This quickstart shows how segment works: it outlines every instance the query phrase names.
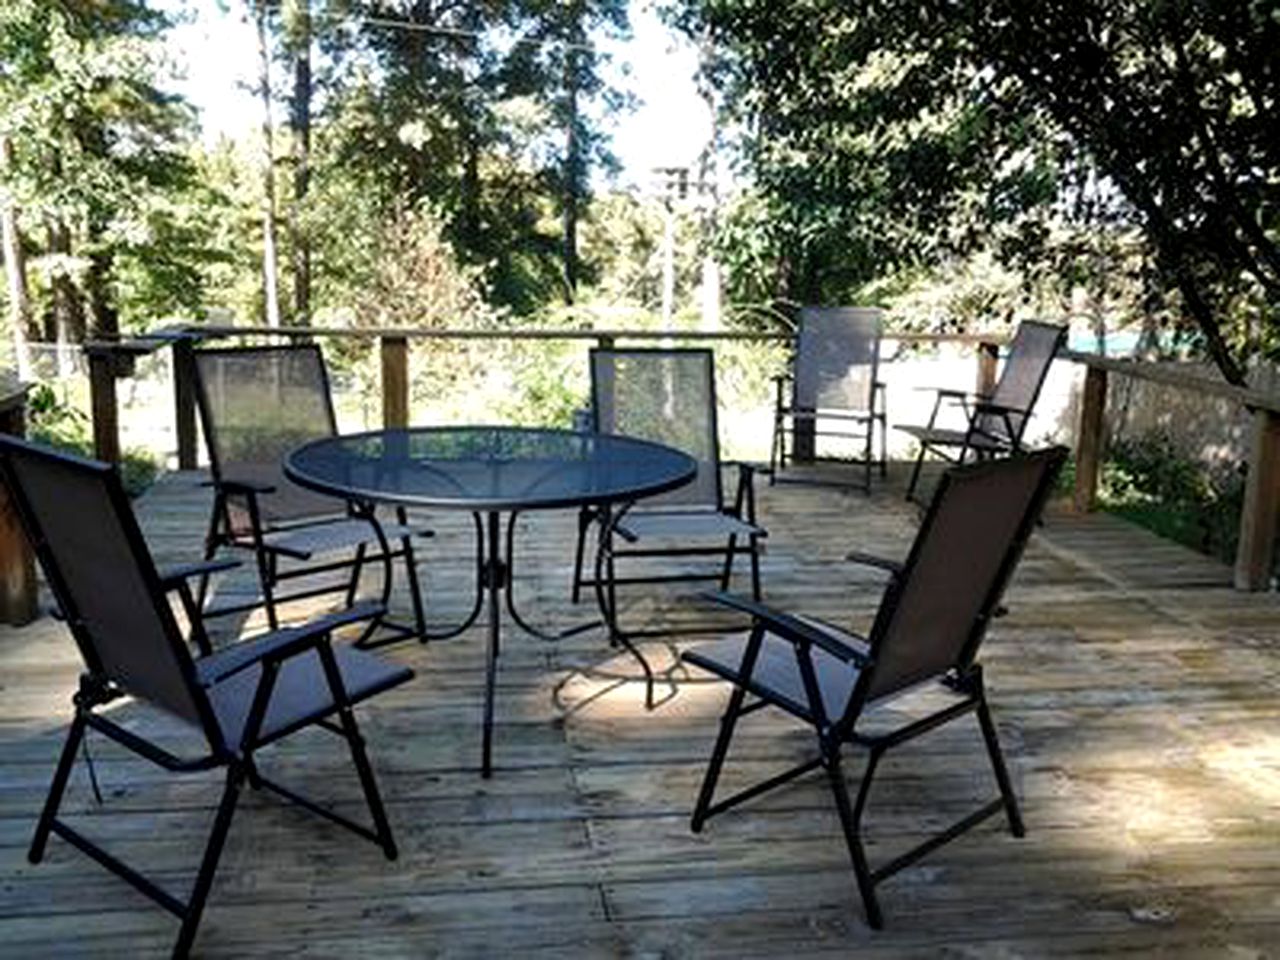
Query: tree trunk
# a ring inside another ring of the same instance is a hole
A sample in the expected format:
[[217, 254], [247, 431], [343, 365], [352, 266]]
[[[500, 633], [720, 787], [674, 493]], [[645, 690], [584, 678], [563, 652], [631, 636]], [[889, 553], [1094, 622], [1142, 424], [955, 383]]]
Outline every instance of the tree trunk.
[[256, 26], [260, 65], [259, 88], [263, 109], [263, 165], [262, 169], [263, 187], [263, 278], [264, 309], [267, 326], [280, 326], [280, 316], [278, 286], [278, 263], [274, 174], [274, 144], [271, 102], [271, 56], [268, 35], [268, 6], [266, 0], [256, 0]]
[[80, 343], [85, 339], [86, 325], [84, 301], [75, 281], [65, 267], [65, 260], [71, 256], [70, 230], [65, 223], [59, 220], [49, 222], [47, 229], [47, 245], [49, 254], [61, 257], [64, 261], [53, 273], [50, 280], [51, 292], [51, 306], [45, 322], [45, 341], [57, 344], [60, 374], [70, 373], [66, 368], [66, 349], [69, 344]]
[[119, 314], [113, 302], [110, 290], [110, 278], [113, 265], [113, 257], [111, 253], [99, 250], [90, 255], [85, 285], [93, 323], [92, 334], [95, 339], [115, 339], [120, 335]]
[[310, 0], [290, 0], [288, 7], [288, 36], [293, 64], [293, 90], [290, 115], [293, 152], [293, 196], [289, 211], [288, 228], [292, 255], [294, 324], [309, 324], [311, 308], [311, 258], [310, 239], [303, 221], [310, 179], [311, 116], [312, 81], [310, 48], [312, 33]]
[[[27, 335], [30, 318], [30, 306], [27, 281], [25, 257], [18, 228], [16, 204], [5, 193], [0, 195], [0, 231], [3, 241], [3, 253], [7, 282], [10, 327], [13, 343], [17, 376], [22, 382], [31, 379], [31, 359]], [[0, 132], [0, 172], [12, 164], [12, 145], [8, 136]]]
[[[578, 134], [578, 82], [576, 72], [576, 53], [572, 48], [565, 52], [566, 111], [564, 188], [562, 201], [563, 239], [563, 292], [565, 304], [571, 306], [575, 303], [578, 270], [577, 255], [577, 231], [579, 198], [582, 175], [580, 149]], [[576, 38], [576, 23], [571, 31], [571, 36]]]

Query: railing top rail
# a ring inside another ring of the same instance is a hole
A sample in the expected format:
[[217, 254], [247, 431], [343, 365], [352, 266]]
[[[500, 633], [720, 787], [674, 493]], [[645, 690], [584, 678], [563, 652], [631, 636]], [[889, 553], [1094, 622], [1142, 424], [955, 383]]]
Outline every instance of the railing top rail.
[[[410, 339], [512, 340], [658, 340], [768, 342], [789, 342], [796, 336], [792, 331], [734, 331], [608, 329], [581, 328], [459, 329], [286, 326], [279, 327], [257, 326], [191, 325], [178, 328], [169, 327], [147, 335], [166, 340], [182, 338], [213, 339], [242, 336], [276, 336], [290, 338], [302, 338], [314, 336], [371, 339], [382, 337]], [[998, 344], [1006, 342], [1006, 338], [980, 334], [957, 334], [885, 331], [885, 339], [908, 343]]]
[[1092, 368], [1191, 391], [1235, 402], [1247, 408], [1266, 410], [1280, 414], [1280, 396], [1211, 379], [1177, 365], [1138, 360], [1115, 358], [1092, 353], [1064, 349], [1059, 352], [1059, 358], [1082, 364]]

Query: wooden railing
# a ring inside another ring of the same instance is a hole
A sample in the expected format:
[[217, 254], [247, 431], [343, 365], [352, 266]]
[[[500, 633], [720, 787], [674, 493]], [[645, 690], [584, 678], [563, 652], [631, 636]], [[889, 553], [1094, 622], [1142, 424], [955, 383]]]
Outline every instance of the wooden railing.
[[[181, 469], [194, 469], [198, 458], [195, 395], [191, 357], [196, 345], [204, 341], [243, 337], [299, 339], [320, 338], [378, 340], [381, 364], [382, 422], [387, 428], [409, 425], [409, 354], [411, 341], [446, 340], [539, 341], [588, 341], [603, 348], [622, 342], [762, 342], [790, 343], [795, 335], [785, 332], [606, 329], [467, 330], [211, 326], [169, 327], [141, 337], [121, 341], [92, 343], [86, 346], [89, 363], [92, 411], [96, 456], [111, 462], [119, 461], [120, 451], [116, 380], [132, 375], [136, 357], [167, 348], [173, 350], [173, 375], [178, 464]], [[890, 338], [902, 343], [950, 343], [974, 346], [977, 352], [976, 390], [983, 393], [993, 386], [1000, 342], [986, 335], [901, 333]]]
[[[191, 357], [197, 343], [210, 340], [248, 337], [377, 339], [381, 362], [382, 423], [389, 428], [409, 425], [409, 358], [411, 342], [431, 340], [582, 340], [607, 348], [619, 342], [791, 342], [792, 333], [710, 332], [692, 330], [576, 329], [468, 330], [200, 326], [167, 328], [137, 339], [88, 345], [95, 448], [99, 458], [116, 462], [120, 452], [115, 380], [131, 375], [136, 356], [167, 348], [173, 350], [175, 419], [179, 467], [193, 470], [197, 464], [196, 410]], [[1103, 445], [1108, 374], [1133, 377], [1235, 402], [1252, 412], [1254, 424], [1245, 499], [1240, 519], [1240, 537], [1234, 572], [1234, 585], [1241, 590], [1267, 589], [1272, 574], [1280, 493], [1280, 398], [1197, 376], [1159, 364], [1108, 358], [1093, 354], [1063, 351], [1060, 358], [1086, 366], [1076, 443], [1075, 509], [1087, 513], [1095, 508]], [[973, 346], [976, 356], [975, 388], [981, 394], [994, 386], [1000, 341], [988, 336], [959, 334], [892, 333], [885, 338], [907, 343], [947, 343]]]
[[1059, 356], [1086, 366], [1076, 443], [1076, 469], [1073, 501], [1076, 509], [1085, 513], [1095, 508], [1103, 448], [1108, 377], [1113, 374], [1173, 387], [1203, 396], [1232, 401], [1251, 412], [1252, 424], [1245, 494], [1239, 522], [1239, 535], [1233, 578], [1236, 588], [1251, 591], [1268, 589], [1273, 574], [1280, 489], [1280, 397], [1218, 381], [1164, 364], [1111, 358], [1065, 350]]

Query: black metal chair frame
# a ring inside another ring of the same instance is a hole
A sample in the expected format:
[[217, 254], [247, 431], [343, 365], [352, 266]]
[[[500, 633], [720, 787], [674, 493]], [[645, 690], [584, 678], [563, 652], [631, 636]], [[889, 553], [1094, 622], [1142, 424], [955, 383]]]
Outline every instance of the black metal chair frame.
[[[818, 621], [796, 617], [734, 595], [714, 594], [715, 601], [752, 615], [753, 622], [738, 669], [734, 672], [692, 650], [682, 654], [685, 660], [735, 683], [691, 818], [691, 830], [700, 833], [709, 818], [819, 768], [826, 770], [869, 926], [880, 929], [884, 919], [875, 891], [875, 886], [1003, 810], [1012, 836], [1023, 837], [1025, 828], [990, 712], [977, 653], [991, 620], [1004, 612], [999, 602], [1068, 452], [1061, 447], [1030, 455], [1047, 461], [1038, 486], [1004, 556], [990, 593], [984, 598], [958, 656], [946, 672], [920, 678], [936, 680], [961, 699], [893, 730], [868, 735], [856, 729], [859, 719], [879, 701], [870, 694], [883, 641], [891, 620], [956, 472], [1000, 469], [1001, 463], [970, 464], [944, 473], [907, 560], [902, 564], [857, 552], [848, 559], [884, 570], [891, 576], [868, 639], [821, 627]], [[869, 865], [862, 839], [862, 822], [877, 765], [888, 751], [971, 712], [977, 716], [999, 793], [999, 797], [876, 869]], [[771, 705], [814, 727], [819, 755], [717, 802], [715, 790], [738, 719]], [[804, 688], [804, 698], [798, 701], [752, 679], [767, 633], [791, 644]], [[843, 713], [836, 717], [828, 714], [812, 657], [815, 648], [851, 665], [859, 673]], [[845, 743], [867, 749], [867, 762], [855, 797], [851, 801], [840, 754]], [[851, 636], [853, 643], [841, 642], [837, 635]], [[756, 699], [745, 703], [748, 692]]]
[[[401, 536], [399, 548], [393, 549], [372, 503], [335, 500], [335, 507], [345, 510], [345, 516], [303, 518], [274, 526], [265, 520], [262, 499], [277, 491], [275, 486], [227, 477], [218, 455], [216, 418], [204, 379], [199, 370], [198, 356], [240, 356], [258, 353], [313, 351], [317, 358], [331, 433], [336, 433], [336, 421], [326, 364], [318, 344], [288, 344], [280, 345], [201, 349], [193, 354], [193, 377], [213, 475], [214, 501], [205, 539], [205, 560], [211, 560], [222, 546], [253, 551], [263, 599], [206, 607], [210, 575], [201, 576], [197, 592], [198, 606], [205, 618], [223, 617], [264, 607], [271, 630], [279, 628], [277, 605], [345, 591], [347, 607], [353, 605], [364, 564], [382, 564], [381, 604], [388, 604], [393, 580], [393, 560], [403, 557], [414, 619], [412, 627], [383, 619], [371, 624], [359, 645], [373, 647], [415, 637], [424, 642], [453, 635], [456, 631], [436, 635], [428, 631], [412, 536]], [[311, 559], [312, 553], [269, 542], [269, 534], [311, 528], [353, 517], [367, 522], [378, 549], [369, 554], [365, 542], [356, 543], [352, 558], [280, 569], [282, 559], [304, 564]], [[349, 568], [351, 572], [345, 584], [304, 588], [278, 597], [276, 587], [284, 582]], [[230, 508], [240, 502], [249, 521], [248, 536], [237, 530]], [[396, 523], [402, 528], [409, 526], [405, 507], [396, 507]], [[389, 632], [375, 640], [371, 636], [378, 626]], [[432, 536], [431, 531], [419, 530], [418, 536]]]
[[[51, 833], [59, 836], [183, 921], [172, 954], [176, 958], [189, 955], [242, 787], [264, 788], [377, 844], [388, 860], [396, 860], [397, 849], [331, 641], [333, 630], [380, 615], [381, 607], [368, 603], [289, 629], [266, 634], [226, 648], [203, 662], [216, 669], [201, 677], [165, 598], [168, 593], [178, 593], [188, 613], [197, 610], [188, 579], [228, 567], [229, 562], [189, 564], [162, 574], [155, 570], [114, 467], [72, 457], [9, 438], [0, 438], [0, 468], [15, 506], [86, 667], [73, 698], [73, 718], [27, 856], [32, 864], [41, 862]], [[180, 757], [98, 712], [99, 708], [130, 694], [103, 671], [90, 626], [82, 616], [42, 530], [42, 525], [8, 459], [13, 449], [55, 460], [99, 476], [155, 602], [155, 612], [168, 638], [209, 749], [203, 755]], [[194, 773], [226, 768], [222, 794], [191, 893], [185, 903], [57, 816], [78, 750], [88, 729], [92, 729], [171, 773]], [[372, 829], [328, 809], [263, 776], [256, 766], [256, 751], [311, 724], [333, 732], [347, 741], [373, 823]], [[333, 703], [330, 710], [264, 736], [261, 732], [280, 669], [290, 658], [313, 651], [319, 658]], [[239, 744], [226, 744], [206, 691], [254, 666], [261, 671]], [[191, 620], [194, 641], [208, 657], [210, 643], [198, 616]], [[400, 683], [413, 675], [407, 669]]]
[[[752, 597], [761, 599], [760, 542], [767, 534], [762, 530], [747, 535], [744, 545], [736, 534], [729, 534], [726, 545], [618, 549], [614, 544], [615, 537], [630, 545], [639, 541], [621, 525], [637, 503], [633, 502], [620, 506], [584, 507], [579, 514], [571, 600], [578, 604], [583, 586], [593, 589], [613, 646], [624, 646], [640, 664], [646, 677], [646, 706], [654, 707], [654, 675], [647, 661], [634, 644], [634, 640], [702, 632], [720, 627], [682, 627], [622, 629], [618, 617], [617, 587], [717, 580], [722, 590], [729, 589], [735, 557], [742, 555], [749, 557]], [[710, 435], [716, 438], [717, 467], [715, 474], [717, 512], [757, 528], [753, 465], [735, 461], [738, 479], [732, 506], [725, 507], [720, 469], [725, 463], [718, 458], [718, 429], [713, 351], [706, 348], [597, 348], [590, 351], [593, 372], [598, 354], [620, 354], [647, 356], [694, 355], [705, 356], [710, 372], [709, 395]], [[693, 557], [723, 557], [723, 564], [718, 572], [617, 576], [617, 563], [621, 560]], [[587, 533], [594, 524], [597, 531], [597, 548], [591, 578], [583, 577]], [[591, 405], [594, 429], [599, 431], [598, 412], [601, 408], [593, 376]]]
[[[1052, 355], [1045, 365], [1030, 401], [1025, 407], [1014, 408], [995, 403], [990, 395], [975, 395], [966, 391], [947, 388], [935, 388], [935, 402], [928, 422], [923, 428], [899, 427], [915, 436], [920, 447], [904, 498], [913, 502], [926, 454], [930, 452], [954, 464], [964, 464], [971, 453], [979, 460], [1018, 452], [1023, 449], [1023, 437], [1052, 362]], [[935, 429], [944, 401], [961, 408], [967, 421], [961, 441], [931, 439], [926, 435]], [[1059, 349], [1066, 339], [1067, 327], [1024, 320], [1020, 326], [1057, 330]], [[985, 425], [993, 420], [1002, 426], [1001, 432], [994, 432]], [[1011, 357], [1006, 360], [1001, 372], [1001, 379], [1009, 369]], [[957, 446], [960, 451], [953, 456], [946, 451]], [[992, 395], [999, 391], [998, 381]]]
[[[809, 424], [808, 434], [816, 444], [818, 437], [839, 438], [864, 441], [863, 457], [853, 458], [819, 455], [815, 450], [809, 459], [816, 462], [845, 463], [863, 467], [862, 489], [870, 494], [873, 471], [878, 471], [883, 480], [887, 472], [887, 410], [886, 385], [878, 379], [880, 336], [877, 332], [872, 353], [871, 390], [866, 411], [844, 411], [832, 409], [813, 409], [801, 404], [795, 395], [799, 382], [794, 368], [801, 358], [798, 338], [792, 357], [792, 372], [774, 377], [775, 389], [774, 431], [770, 449], [770, 483], [804, 483], [843, 487], [860, 485], [825, 479], [779, 476], [788, 464], [787, 438], [791, 438], [793, 460], [798, 421]], [[880, 440], [879, 458], [874, 455], [874, 438], [878, 428]], [[804, 311], [802, 311], [799, 338], [804, 336]], [[830, 420], [834, 425], [824, 429], [819, 424]]]

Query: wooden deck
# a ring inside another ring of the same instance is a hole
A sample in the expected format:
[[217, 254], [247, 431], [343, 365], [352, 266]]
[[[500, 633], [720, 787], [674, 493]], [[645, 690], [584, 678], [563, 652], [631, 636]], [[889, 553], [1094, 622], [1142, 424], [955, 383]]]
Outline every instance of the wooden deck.
[[[804, 780], [715, 820], [697, 837], [687, 822], [726, 690], [676, 672], [660, 708], [646, 713], [632, 664], [611, 654], [597, 631], [554, 646], [509, 631], [501, 663], [495, 777], [477, 776], [484, 626], [448, 643], [388, 647], [387, 655], [415, 667], [417, 679], [362, 709], [363, 723], [402, 853], [399, 861], [269, 796], [248, 793], [237, 815], [198, 939], [197, 954], [214, 957], [631, 956], [782, 955], [1029, 957], [1070, 955], [1274, 957], [1280, 938], [1280, 598], [1231, 592], [1229, 570], [1107, 517], [1052, 513], [1032, 543], [984, 654], [994, 707], [1029, 829], [1015, 841], [993, 820], [882, 886], [887, 930], [866, 929], [830, 799], [820, 779]], [[167, 956], [177, 922], [56, 837], [44, 864], [28, 866], [24, 852], [54, 764], [77, 671], [73, 645], [48, 617], [26, 630], [0, 630], [0, 956]], [[810, 487], [761, 488], [762, 515], [771, 532], [763, 575], [773, 603], [864, 623], [877, 600], [877, 575], [841, 561], [850, 547], [901, 555], [913, 534], [913, 514], [898, 501], [899, 477], [873, 498]], [[174, 778], [95, 739], [92, 743], [107, 804], [96, 808], [81, 764], [67, 796], [81, 826], [185, 896], [218, 792], [213, 776]], [[868, 825], [872, 861], [883, 862], [922, 831], [966, 812], [992, 790], [976, 729], [959, 722], [891, 756], [872, 796]], [[523, 606], [541, 623], [581, 617], [567, 602], [572, 516], [555, 513], [522, 518], [518, 588]], [[277, 746], [263, 767], [286, 782], [361, 815], [356, 782], [339, 742], [319, 732]], [[139, 505], [151, 543], [162, 563], [197, 552], [208, 498], [191, 474], [167, 476]], [[443, 622], [467, 607], [472, 546], [459, 517], [431, 517], [441, 534], [425, 555], [433, 618]], [[742, 727], [725, 776], [728, 786], [807, 756], [807, 735], [783, 719], [758, 714]], [[634, 601], [629, 615], [656, 619], [703, 615], [697, 601]], [[670, 664], [666, 647], [649, 644], [656, 661]]]

